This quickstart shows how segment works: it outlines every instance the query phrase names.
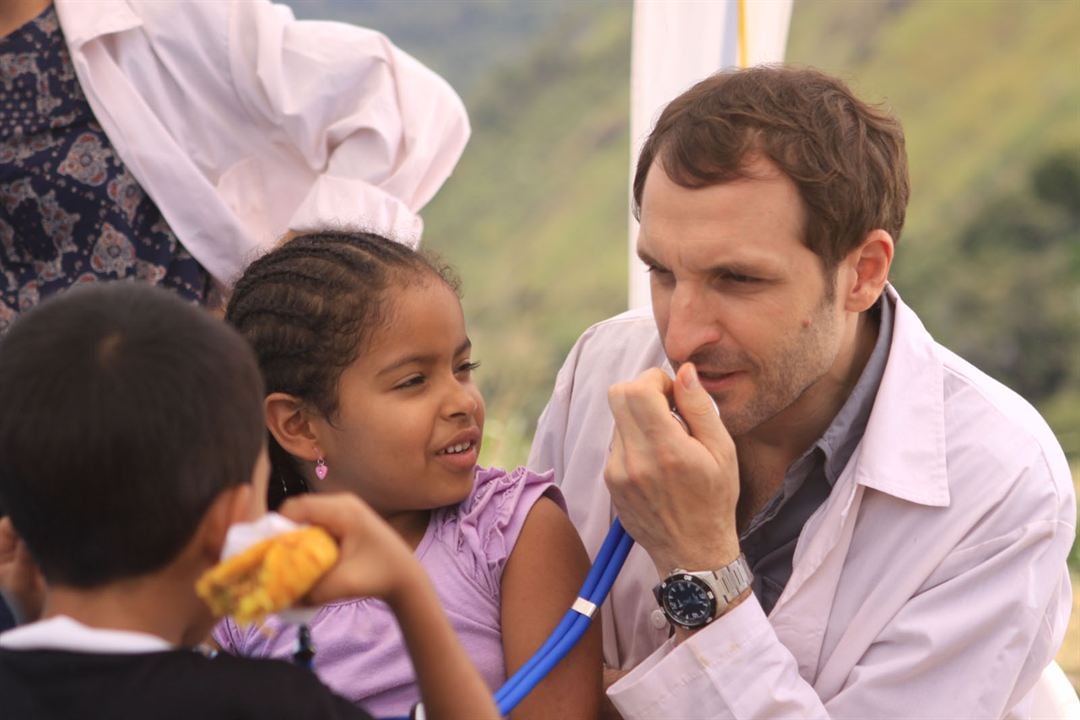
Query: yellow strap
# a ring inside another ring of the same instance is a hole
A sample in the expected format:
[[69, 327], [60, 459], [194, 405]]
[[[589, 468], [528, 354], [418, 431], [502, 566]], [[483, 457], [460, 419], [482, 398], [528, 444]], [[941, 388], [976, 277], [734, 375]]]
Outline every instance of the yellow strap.
[[740, 68], [746, 68], [748, 65], [747, 57], [748, 53], [746, 34], [746, 0], [737, 0], [738, 18], [738, 63]]

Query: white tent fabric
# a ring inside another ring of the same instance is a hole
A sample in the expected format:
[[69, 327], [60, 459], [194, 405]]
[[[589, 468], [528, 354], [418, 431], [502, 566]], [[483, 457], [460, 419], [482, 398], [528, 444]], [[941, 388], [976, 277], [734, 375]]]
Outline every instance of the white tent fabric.
[[[793, 0], [700, 0], [693, 2], [674, 0], [635, 0], [633, 11], [631, 82], [631, 179], [641, 146], [663, 107], [676, 96], [696, 82], [721, 69], [783, 61]], [[631, 308], [649, 305], [648, 276], [635, 254], [637, 223], [630, 217], [629, 255], [630, 259], [629, 304]]]

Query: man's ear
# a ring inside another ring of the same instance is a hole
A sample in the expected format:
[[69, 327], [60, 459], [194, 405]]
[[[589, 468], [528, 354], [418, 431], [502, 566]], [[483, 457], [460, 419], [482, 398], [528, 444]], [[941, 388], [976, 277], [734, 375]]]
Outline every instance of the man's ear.
[[890, 234], [882, 229], [876, 229], [867, 234], [862, 243], [842, 261], [850, 282], [844, 299], [846, 311], [859, 313], [867, 310], [877, 301], [885, 287], [894, 254], [894, 241]]
[[311, 412], [306, 405], [292, 395], [276, 392], [267, 396], [264, 401], [264, 413], [266, 424], [270, 432], [281, 447], [292, 456], [312, 462], [318, 459], [318, 440], [312, 420]]

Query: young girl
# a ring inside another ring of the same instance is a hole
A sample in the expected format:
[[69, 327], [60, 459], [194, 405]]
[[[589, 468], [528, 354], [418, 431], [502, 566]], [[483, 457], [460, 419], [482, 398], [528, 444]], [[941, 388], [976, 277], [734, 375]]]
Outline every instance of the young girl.
[[[446, 270], [404, 245], [364, 233], [322, 233], [297, 237], [253, 263], [236, 284], [225, 317], [252, 342], [267, 383], [265, 414], [270, 437], [272, 467], [270, 505], [295, 492], [348, 490], [362, 497], [407, 541], [431, 577], [460, 640], [493, 691], [536, 651], [573, 601], [588, 568], [587, 557], [548, 475], [477, 468], [484, 418], [484, 401], [472, 378], [474, 363], [455, 282]], [[385, 604], [365, 599], [328, 604], [310, 625], [316, 651], [314, 669], [330, 687], [382, 716], [405, 714], [417, 699], [416, 681], [399, 632]], [[601, 695], [599, 636], [596, 627], [519, 706], [513, 719], [595, 717]], [[289, 658], [295, 646], [297, 629], [273, 618], [264, 627], [242, 630], [227, 622], [214, 635], [225, 650], [242, 655]]]

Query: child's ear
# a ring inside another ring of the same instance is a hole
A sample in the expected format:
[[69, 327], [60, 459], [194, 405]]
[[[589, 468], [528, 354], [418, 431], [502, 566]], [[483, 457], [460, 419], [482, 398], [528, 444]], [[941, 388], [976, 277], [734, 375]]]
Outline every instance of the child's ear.
[[216, 564], [220, 559], [227, 532], [232, 525], [252, 520], [252, 508], [256, 502], [253, 494], [257, 491], [252, 483], [242, 483], [222, 491], [211, 504], [203, 518], [198, 535], [201, 548], [210, 564]]
[[266, 396], [264, 403], [264, 414], [267, 427], [278, 443], [286, 452], [295, 457], [313, 462], [317, 459], [317, 451], [318, 441], [310, 412], [305, 404], [293, 396], [285, 393], [276, 392]]

